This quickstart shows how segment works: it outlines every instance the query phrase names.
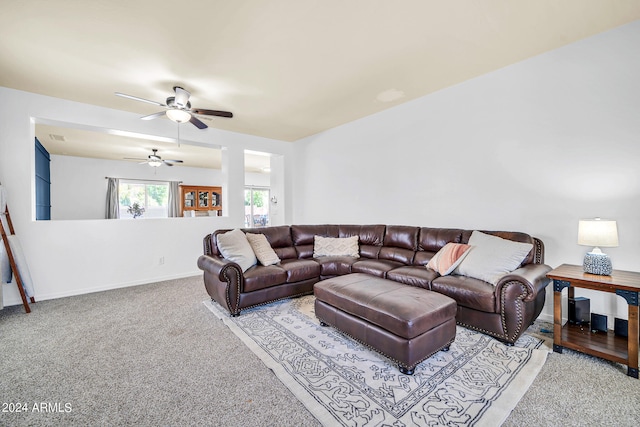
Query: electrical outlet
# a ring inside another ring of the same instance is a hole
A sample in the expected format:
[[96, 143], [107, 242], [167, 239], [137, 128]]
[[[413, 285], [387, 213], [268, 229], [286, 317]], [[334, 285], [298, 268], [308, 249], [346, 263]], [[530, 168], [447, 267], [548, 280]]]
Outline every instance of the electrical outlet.
[[164, 257], [160, 257], [159, 260], [159, 265], [163, 265], [165, 260]]

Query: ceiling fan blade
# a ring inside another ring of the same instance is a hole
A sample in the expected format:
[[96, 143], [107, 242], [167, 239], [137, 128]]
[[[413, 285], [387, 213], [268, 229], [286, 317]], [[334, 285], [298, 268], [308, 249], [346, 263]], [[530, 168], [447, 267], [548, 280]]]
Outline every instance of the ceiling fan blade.
[[147, 159], [137, 158], [122, 158], [125, 160], [130, 160], [143, 161], [147, 161]]
[[174, 166], [173, 164], [166, 161], [163, 161], [164, 164], [168, 166], [172, 166], [170, 167]]
[[200, 129], [206, 129], [208, 126], [196, 117], [193, 115], [191, 115], [191, 117], [189, 121], [194, 125]]
[[181, 108], [185, 108], [186, 107], [189, 100], [190, 94], [191, 93], [187, 91], [180, 87], [176, 86], [173, 88], [175, 92], [175, 101], [174, 101], [177, 106]]
[[158, 112], [153, 114], [141, 117], [142, 120], [151, 120], [162, 116], [166, 114], [166, 111], [161, 111], [163, 112]]
[[233, 113], [225, 111], [214, 110], [202, 109], [192, 109], [191, 112], [195, 114], [214, 116], [222, 117], [231, 118], [233, 117]]
[[166, 163], [183, 163], [183, 160], [176, 160], [168, 159], [163, 161]]
[[167, 105], [158, 102], [149, 100], [142, 98], [126, 94], [118, 92], [115, 92], [115, 95], [118, 96], [130, 99], [148, 103], [159, 106], [165, 106]]

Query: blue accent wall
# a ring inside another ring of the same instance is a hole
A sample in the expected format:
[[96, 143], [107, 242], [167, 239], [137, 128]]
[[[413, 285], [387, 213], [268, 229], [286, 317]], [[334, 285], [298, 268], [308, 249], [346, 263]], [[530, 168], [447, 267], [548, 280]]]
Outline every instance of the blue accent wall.
[[51, 220], [51, 198], [50, 161], [50, 155], [43, 145], [35, 138], [35, 169], [36, 209], [36, 220]]

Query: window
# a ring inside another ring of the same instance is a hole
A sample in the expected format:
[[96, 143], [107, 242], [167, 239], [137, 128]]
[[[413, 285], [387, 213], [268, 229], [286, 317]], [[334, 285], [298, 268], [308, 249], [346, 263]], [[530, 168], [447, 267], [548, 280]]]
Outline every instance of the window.
[[269, 209], [270, 191], [268, 188], [252, 187], [245, 187], [245, 228], [270, 226]]
[[129, 207], [136, 203], [145, 210], [141, 217], [146, 218], [168, 218], [168, 200], [169, 186], [167, 182], [150, 182], [130, 180], [120, 180], [119, 191], [119, 198], [120, 218], [133, 218], [132, 214], [128, 212]]

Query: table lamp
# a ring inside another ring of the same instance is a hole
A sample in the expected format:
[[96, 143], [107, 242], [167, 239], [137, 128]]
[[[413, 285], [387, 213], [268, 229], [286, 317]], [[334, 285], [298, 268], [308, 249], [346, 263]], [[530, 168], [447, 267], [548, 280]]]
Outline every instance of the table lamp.
[[611, 275], [612, 271], [612, 265], [609, 256], [601, 251], [600, 247], [618, 247], [618, 237], [616, 221], [596, 218], [590, 219], [579, 220], [578, 239], [578, 244], [581, 245], [594, 247], [591, 251], [585, 254], [583, 265], [583, 270], [588, 273], [600, 275]]

